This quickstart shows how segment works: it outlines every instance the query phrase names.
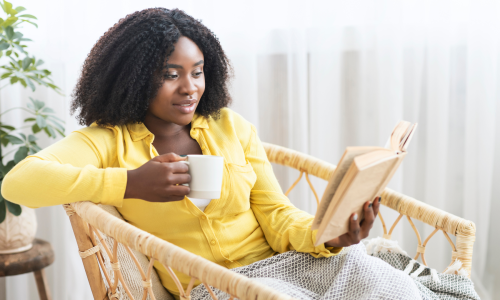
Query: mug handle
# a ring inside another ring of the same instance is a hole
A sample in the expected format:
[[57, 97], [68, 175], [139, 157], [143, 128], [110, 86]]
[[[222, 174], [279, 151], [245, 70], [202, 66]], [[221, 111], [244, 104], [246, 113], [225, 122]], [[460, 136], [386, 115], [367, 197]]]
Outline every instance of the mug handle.
[[[178, 162], [183, 163], [189, 166], [191, 164], [187, 161], [180, 161]], [[189, 186], [189, 184], [187, 183], [183, 184], [179, 184], [181, 185], [190, 187]]]

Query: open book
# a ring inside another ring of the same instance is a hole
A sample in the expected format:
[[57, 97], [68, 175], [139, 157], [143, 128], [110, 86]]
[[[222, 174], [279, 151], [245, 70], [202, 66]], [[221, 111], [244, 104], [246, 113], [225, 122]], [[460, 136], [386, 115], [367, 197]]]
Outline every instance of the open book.
[[327, 185], [314, 219], [312, 229], [318, 229], [316, 240], [316, 246], [348, 232], [349, 226], [349, 220], [352, 213], [358, 213], [358, 220], [363, 220], [363, 204], [374, 199], [382, 193], [406, 155], [406, 150], [417, 126], [405, 121], [400, 121], [393, 130], [387, 148], [377, 147], [347, 147], [343, 155]]

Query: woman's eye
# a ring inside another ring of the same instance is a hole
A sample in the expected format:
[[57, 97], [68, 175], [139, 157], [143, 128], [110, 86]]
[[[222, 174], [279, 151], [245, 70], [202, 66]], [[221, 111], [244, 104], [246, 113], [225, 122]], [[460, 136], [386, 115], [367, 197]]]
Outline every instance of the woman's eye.
[[165, 78], [167, 78], [174, 79], [178, 77], [178, 75], [176, 74], [165, 74]]
[[197, 72], [193, 74], [195, 75], [194, 76], [198, 77], [199, 76], [204, 72]]

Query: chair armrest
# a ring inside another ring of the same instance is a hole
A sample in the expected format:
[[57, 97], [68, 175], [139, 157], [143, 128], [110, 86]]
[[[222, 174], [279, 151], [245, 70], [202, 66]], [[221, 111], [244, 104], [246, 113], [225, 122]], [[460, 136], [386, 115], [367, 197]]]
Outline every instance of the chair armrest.
[[[398, 212], [403, 215], [416, 219], [433, 227], [444, 231], [456, 236], [456, 249], [452, 249], [452, 262], [456, 259], [460, 259], [470, 276], [473, 246], [475, 239], [475, 224], [471, 221], [466, 220], [405, 195], [387, 188], [382, 192], [382, 204]], [[275, 163], [293, 168], [305, 173], [328, 181], [331, 177], [336, 167], [336, 166], [309, 155], [280, 146], [262, 142], [270, 162]]]

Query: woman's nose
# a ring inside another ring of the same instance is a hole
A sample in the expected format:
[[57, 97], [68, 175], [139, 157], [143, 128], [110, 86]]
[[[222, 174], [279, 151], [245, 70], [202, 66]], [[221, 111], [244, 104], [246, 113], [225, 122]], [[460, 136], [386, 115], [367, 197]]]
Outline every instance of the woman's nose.
[[194, 82], [192, 78], [188, 78], [184, 80], [180, 88], [181, 90], [180, 89], [181, 94], [192, 95], [197, 92], [197, 87]]

